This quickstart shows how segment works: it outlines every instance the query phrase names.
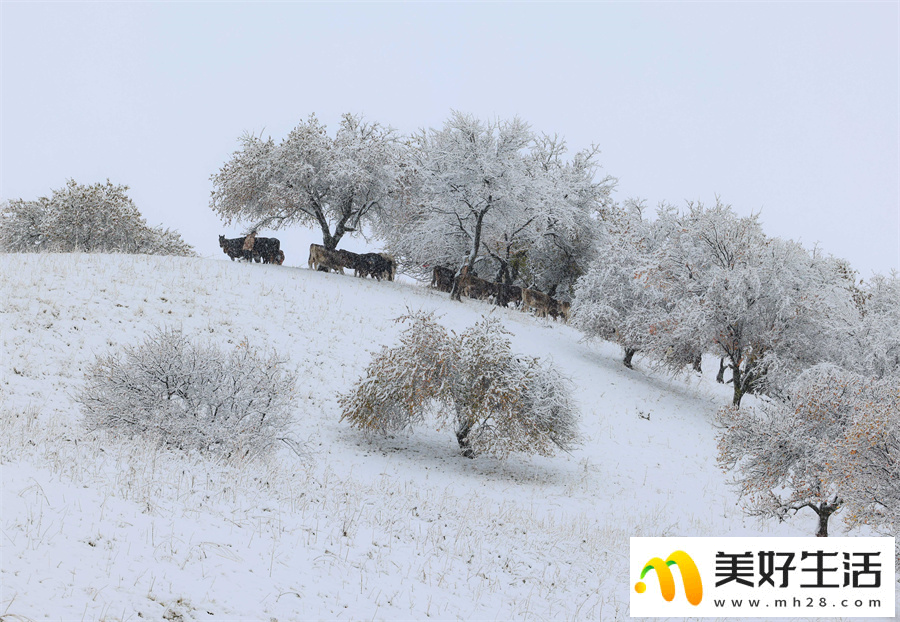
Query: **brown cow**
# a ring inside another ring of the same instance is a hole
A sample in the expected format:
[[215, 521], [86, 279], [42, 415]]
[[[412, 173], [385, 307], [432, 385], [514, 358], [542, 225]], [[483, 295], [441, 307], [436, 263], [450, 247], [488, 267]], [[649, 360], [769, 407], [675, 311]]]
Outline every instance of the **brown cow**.
[[564, 323], [568, 322], [570, 310], [570, 302], [561, 302], [551, 298], [550, 314], [554, 319], [561, 318]]
[[321, 271], [334, 271], [343, 274], [343, 261], [339, 252], [329, 250], [323, 246], [314, 243], [310, 245], [310, 253], [308, 263], [309, 268]]
[[497, 293], [497, 287], [495, 283], [480, 278], [476, 276], [466, 274], [461, 276], [459, 286], [461, 294], [473, 299], [484, 300]]
[[522, 305], [524, 312], [533, 309], [537, 312], [538, 317], [546, 318], [550, 312], [552, 304], [552, 298], [544, 293], [526, 288], [522, 288]]
[[337, 257], [333, 253], [329, 253], [319, 263], [316, 269], [319, 271], [328, 272], [332, 271], [336, 273], [344, 274], [343, 266]]
[[314, 243], [310, 245], [310, 249], [308, 263], [308, 267], [312, 270], [317, 269], [319, 264], [325, 259], [325, 255], [326, 247]]

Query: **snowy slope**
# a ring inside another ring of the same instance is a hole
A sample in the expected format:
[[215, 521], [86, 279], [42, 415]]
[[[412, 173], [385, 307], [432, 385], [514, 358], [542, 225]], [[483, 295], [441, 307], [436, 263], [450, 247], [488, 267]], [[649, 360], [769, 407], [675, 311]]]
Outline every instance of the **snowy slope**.
[[[0, 618], [45, 620], [498, 619], [626, 619], [628, 615], [628, 537], [644, 535], [811, 535], [813, 517], [800, 515], [789, 525], [760, 524], [744, 518], [716, 463], [712, 413], [729, 399], [729, 389], [712, 383], [717, 361], [705, 360], [706, 377], [674, 380], [653, 373], [639, 362], [635, 371], [626, 370], [614, 345], [581, 343], [578, 331], [512, 310], [499, 310], [478, 302], [453, 303], [425, 287], [406, 283], [380, 283], [285, 266], [250, 265], [207, 259], [87, 255], [0, 255], [0, 461], [2, 465], [2, 545]], [[358, 379], [373, 350], [392, 342], [402, 328], [392, 319], [416, 309], [436, 310], [446, 326], [461, 331], [489, 312], [501, 314], [519, 352], [551, 358], [575, 383], [584, 440], [580, 449], [551, 458], [516, 456], [506, 461], [461, 458], [452, 433], [422, 428], [410, 436], [369, 438], [341, 423], [335, 397]], [[265, 463], [226, 465], [83, 432], [72, 395], [82, 385], [84, 369], [96, 356], [138, 342], [155, 326], [181, 326], [187, 334], [227, 345], [245, 340], [288, 354], [300, 377], [294, 437], [301, 441], [302, 456], [285, 447]]]

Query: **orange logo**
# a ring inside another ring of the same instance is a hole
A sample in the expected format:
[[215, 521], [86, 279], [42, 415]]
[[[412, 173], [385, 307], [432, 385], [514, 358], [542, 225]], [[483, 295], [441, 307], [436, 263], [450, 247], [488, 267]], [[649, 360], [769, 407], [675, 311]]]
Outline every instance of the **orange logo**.
[[[688, 554], [680, 550], [672, 553], [665, 561], [658, 557], [653, 558], [647, 562], [639, 578], [643, 579], [651, 569], [655, 570], [658, 578], [662, 595], [666, 601], [672, 601], [675, 596], [675, 584], [673, 574], [669, 567], [676, 564], [680, 571], [687, 599], [689, 603], [696, 606], [701, 602], [703, 592], [701, 579], [696, 564]], [[644, 593], [648, 587], [642, 580], [635, 584], [636, 593]]]

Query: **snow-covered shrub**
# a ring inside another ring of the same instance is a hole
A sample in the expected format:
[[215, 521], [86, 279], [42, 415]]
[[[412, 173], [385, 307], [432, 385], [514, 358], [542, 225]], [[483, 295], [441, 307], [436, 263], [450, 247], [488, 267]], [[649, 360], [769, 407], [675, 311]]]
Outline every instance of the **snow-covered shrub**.
[[127, 194], [128, 187], [107, 182], [86, 186], [69, 179], [65, 188], [53, 191], [52, 197], [41, 197], [35, 201], [16, 199], [5, 204], [0, 212], [0, 252], [107, 252], [191, 256], [195, 254], [191, 246], [184, 242], [176, 231], [149, 226]]
[[256, 455], [271, 449], [277, 439], [283, 435], [291, 420], [291, 406], [295, 391], [296, 374], [286, 368], [286, 361], [272, 352], [262, 352], [243, 342], [227, 351], [213, 345], [190, 341], [179, 329], [159, 329], [139, 345], [125, 348], [121, 354], [99, 357], [87, 372], [87, 384], [76, 398], [82, 407], [85, 425], [90, 429], [106, 429], [129, 437], [140, 436], [170, 447], [186, 450], [196, 450], [226, 457]]
[[505, 331], [497, 318], [488, 317], [460, 335], [448, 331], [437, 323], [432, 314], [418, 313], [399, 319], [411, 325], [401, 336], [399, 346], [392, 348], [384, 347], [367, 368], [366, 375], [352, 391], [339, 397], [344, 420], [361, 429], [386, 432], [403, 430], [425, 421], [429, 414], [435, 415], [441, 425], [452, 425], [463, 454], [470, 457], [483, 453], [504, 456], [513, 451], [531, 452], [549, 456], [557, 448], [567, 449], [577, 441], [577, 417], [567, 380], [549, 364], [538, 359], [514, 354]]

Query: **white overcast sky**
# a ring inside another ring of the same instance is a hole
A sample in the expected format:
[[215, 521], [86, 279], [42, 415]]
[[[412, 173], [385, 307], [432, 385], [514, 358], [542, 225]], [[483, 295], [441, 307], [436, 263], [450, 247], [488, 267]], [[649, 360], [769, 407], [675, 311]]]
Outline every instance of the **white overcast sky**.
[[[226, 162], [245, 130], [280, 138], [313, 111], [333, 130], [344, 111], [406, 131], [441, 126], [453, 108], [489, 119], [519, 116], [539, 131], [563, 135], [573, 150], [598, 143], [604, 171], [619, 179], [615, 198], [644, 197], [649, 203], [722, 200], [744, 214], [759, 210], [766, 231], [848, 258], [863, 276], [900, 267], [900, 11], [898, 2], [494, 3], [489, 4], [335, 3], [19, 3], [0, 0], [2, 55], [0, 81], [0, 198], [36, 198], [64, 185], [67, 177], [88, 184], [107, 179], [131, 187], [131, 196], [150, 224], [175, 228], [202, 253], [221, 258], [217, 234], [238, 235], [237, 225], [226, 229], [209, 208], [210, 176]], [[279, 233], [291, 264], [302, 264], [307, 251], [284, 244], [294, 233]]]

